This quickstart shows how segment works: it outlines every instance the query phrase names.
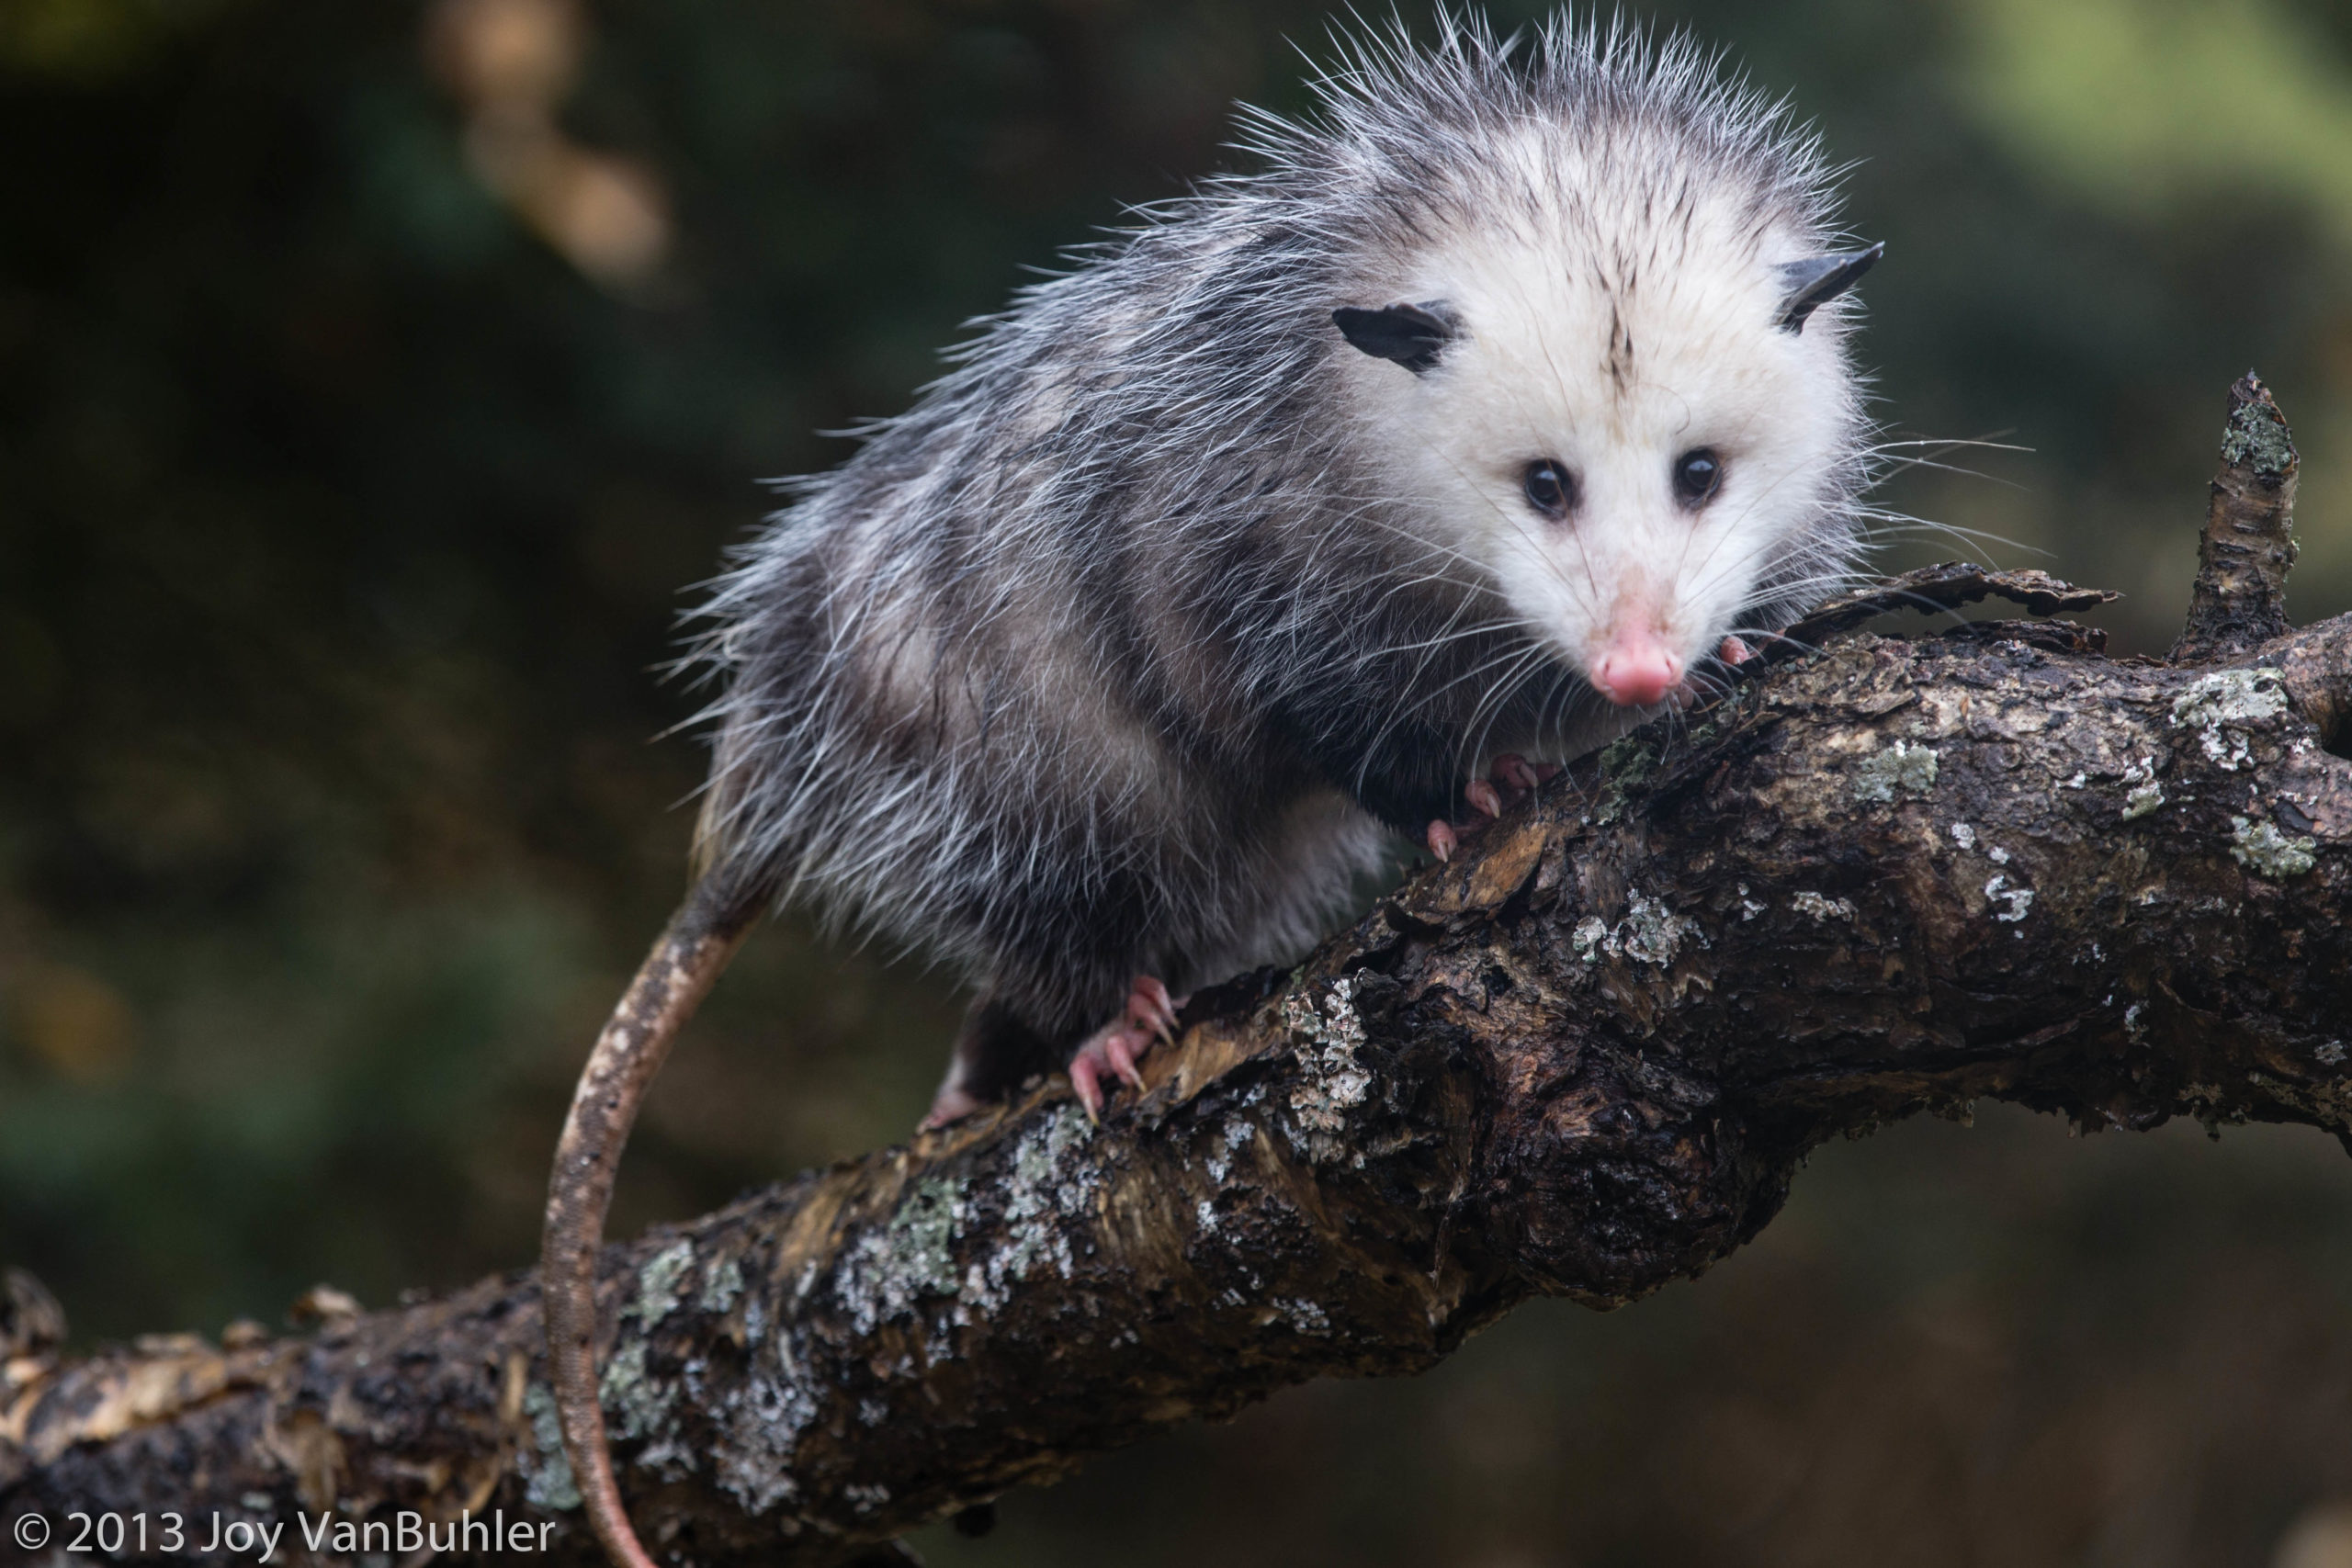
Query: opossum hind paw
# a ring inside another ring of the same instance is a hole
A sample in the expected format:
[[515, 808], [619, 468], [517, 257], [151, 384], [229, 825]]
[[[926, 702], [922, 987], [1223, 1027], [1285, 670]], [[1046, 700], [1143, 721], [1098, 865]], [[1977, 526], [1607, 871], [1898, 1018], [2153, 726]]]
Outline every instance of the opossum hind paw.
[[984, 1108], [987, 1103], [954, 1080], [952, 1075], [950, 1080], [941, 1085], [928, 1111], [919, 1124], [918, 1131], [928, 1132], [945, 1126]]
[[1137, 1063], [1157, 1040], [1172, 1041], [1176, 1013], [1186, 998], [1171, 997], [1164, 984], [1150, 976], [1136, 976], [1120, 1015], [1082, 1041], [1068, 1065], [1069, 1078], [1091, 1119], [1100, 1122], [1105, 1100], [1104, 1081], [1107, 1077], [1122, 1081], [1139, 1093], [1146, 1088]]

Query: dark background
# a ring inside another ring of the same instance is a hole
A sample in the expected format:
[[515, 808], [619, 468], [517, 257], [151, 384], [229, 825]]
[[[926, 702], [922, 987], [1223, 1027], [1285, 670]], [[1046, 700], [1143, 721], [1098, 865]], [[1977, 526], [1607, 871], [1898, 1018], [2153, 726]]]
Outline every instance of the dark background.
[[[1231, 99], [1298, 109], [1306, 59], [1329, 59], [1328, 7], [1308, 3], [557, 0], [0, 0], [0, 1259], [31, 1268], [64, 1299], [79, 1341], [263, 1318], [322, 1279], [378, 1304], [529, 1260], [551, 1138], [586, 1042], [678, 891], [700, 758], [690, 693], [657, 679], [684, 595], [768, 504], [758, 480], [826, 466], [849, 446], [811, 433], [903, 408], [958, 326], [1122, 210], [1221, 165]], [[1611, 1317], [1539, 1303], [1416, 1382], [1319, 1385], [1106, 1461], [1055, 1491], [1012, 1497], [990, 1539], [922, 1538], [942, 1564], [2352, 1564], [2352, 1166], [2316, 1134], [2248, 1128], [2071, 1141], [2062, 1124], [1986, 1107], [1973, 1128], [1921, 1122], [1822, 1152], [1764, 1239], [1704, 1279]], [[2296, 608], [2307, 619], [2352, 606], [2352, 7], [2312, 0], [1793, 0], [1768, 10], [1720, 2], [1667, 8], [1818, 122], [1849, 178], [1855, 229], [1887, 243], [1861, 344], [1896, 434], [2014, 442], [1889, 482], [1890, 509], [1999, 536], [1979, 549], [2128, 592], [2106, 620], [2122, 649], [2163, 648], [2183, 605], [2228, 382], [2253, 364], [2275, 385], [2306, 455]], [[615, 1230], [701, 1212], [749, 1184], [899, 1137], [923, 1107], [959, 1006], [941, 979], [781, 925], [754, 941], [680, 1051], [631, 1149]], [[1951, 542], [1896, 536], [1890, 561], [1958, 554]]]

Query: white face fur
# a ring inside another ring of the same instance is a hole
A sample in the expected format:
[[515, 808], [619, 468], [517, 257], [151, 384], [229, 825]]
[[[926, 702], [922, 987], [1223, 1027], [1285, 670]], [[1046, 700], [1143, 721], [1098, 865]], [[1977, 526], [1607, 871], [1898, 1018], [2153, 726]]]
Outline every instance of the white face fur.
[[1606, 696], [1632, 706], [1657, 701], [1720, 646], [1763, 575], [1796, 538], [1820, 524], [1856, 424], [1856, 392], [1833, 311], [1790, 329], [1776, 324], [1791, 290], [1781, 268], [1824, 249], [1798, 233], [1753, 232], [1728, 195], [1712, 205], [1702, 194], [1675, 221], [1593, 238], [1589, 225], [1514, 213], [1512, 230], [1461, 234], [1417, 257], [1390, 299], [1426, 302], [1453, 328], [1433, 363], [1419, 371], [1369, 355], [1343, 356], [1358, 409], [1377, 430], [1394, 482], [1442, 553], [1483, 568], [1516, 613]]

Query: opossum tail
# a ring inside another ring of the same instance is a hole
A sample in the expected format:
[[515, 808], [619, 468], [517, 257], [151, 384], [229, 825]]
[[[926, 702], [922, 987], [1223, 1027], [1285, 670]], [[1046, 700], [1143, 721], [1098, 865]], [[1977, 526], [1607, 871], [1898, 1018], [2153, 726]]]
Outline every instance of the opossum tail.
[[616, 1568], [655, 1568], [634, 1532], [619, 1496], [602, 1413], [596, 1359], [596, 1259], [620, 1156], [642, 1101], [678, 1032], [714, 984], [751, 929], [765, 900], [729, 895], [718, 876], [707, 876], [690, 892], [645, 960], [596, 1041], [577, 1088], [551, 1171], [542, 1246], [541, 1287], [551, 1384], [568, 1458], [588, 1517]]

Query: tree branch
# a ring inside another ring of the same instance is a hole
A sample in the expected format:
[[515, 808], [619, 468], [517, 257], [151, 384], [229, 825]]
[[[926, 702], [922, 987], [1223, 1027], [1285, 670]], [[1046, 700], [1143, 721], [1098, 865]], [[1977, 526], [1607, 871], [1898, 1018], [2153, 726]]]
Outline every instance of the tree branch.
[[[1531, 1293], [1623, 1303], [1726, 1256], [1777, 1213], [1799, 1159], [1825, 1139], [1987, 1095], [2067, 1114], [2086, 1129], [2264, 1120], [2352, 1131], [2346, 1040], [2352, 769], [2330, 750], [2352, 713], [2352, 616], [2224, 654], [2232, 630], [2267, 624], [2290, 553], [2256, 453], [2277, 524], [2249, 564], [2210, 540], [2187, 645], [2226, 661], [2192, 668], [2100, 656], [2100, 635], [2059, 620], [1974, 624], [1910, 639], [1849, 629], [1889, 603], [2012, 596], [2044, 615], [2097, 599], [2042, 576], [1940, 568], [1822, 611], [1796, 633], [1836, 640], [1780, 660], [1712, 711], [1640, 732], [1572, 770], [1285, 976], [1257, 976], [1194, 999], [1176, 1047], [1153, 1054], [1147, 1092], [1092, 1130], [1058, 1080], [986, 1117], [797, 1180], [605, 1253], [605, 1400], [633, 1514], [655, 1554], [700, 1562], [833, 1562], [1102, 1450], [1317, 1375], [1417, 1372]], [[302, 1562], [302, 1520], [481, 1517], [545, 1526], [556, 1558], [589, 1561], [540, 1375], [537, 1286], [519, 1273], [401, 1311], [334, 1318], [315, 1336], [236, 1347], [161, 1338], [68, 1364], [36, 1348], [0, 1373], [0, 1519], [113, 1508], [277, 1521]]]
[[2290, 631], [2284, 599], [2285, 581], [2296, 557], [2291, 513], [2300, 460], [2284, 416], [2258, 376], [2250, 371], [2230, 389], [2230, 412], [2222, 448], [2222, 466], [2211, 483], [2208, 519], [2200, 538], [2199, 569], [2186, 625], [2168, 657], [2177, 664], [2217, 660], [2249, 649]]

